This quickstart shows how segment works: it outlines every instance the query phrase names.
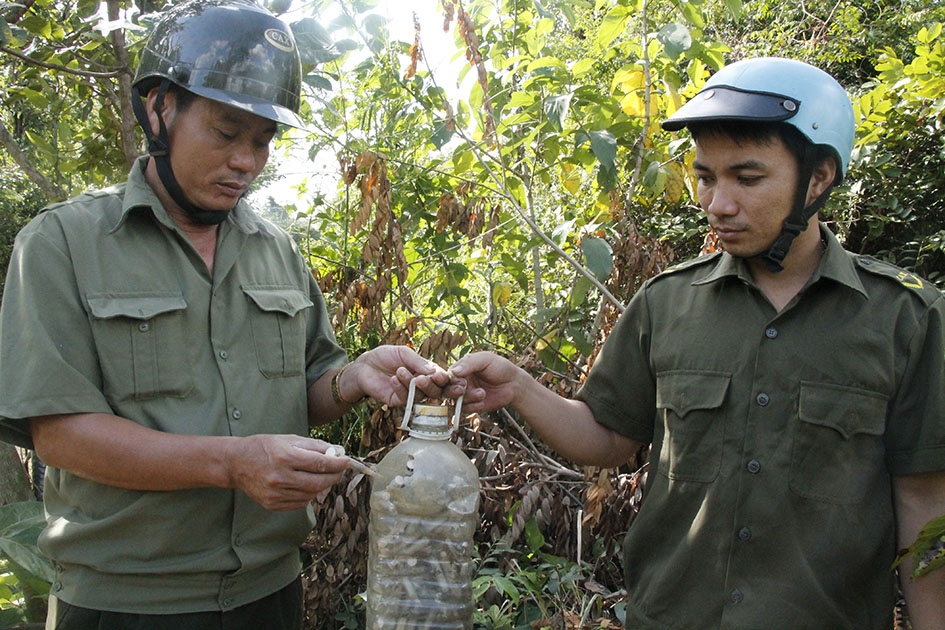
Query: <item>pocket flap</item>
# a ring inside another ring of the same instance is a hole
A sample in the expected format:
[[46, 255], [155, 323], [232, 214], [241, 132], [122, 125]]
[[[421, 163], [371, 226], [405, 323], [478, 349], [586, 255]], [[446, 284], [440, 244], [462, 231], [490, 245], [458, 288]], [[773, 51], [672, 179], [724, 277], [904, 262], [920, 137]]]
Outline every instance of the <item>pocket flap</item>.
[[243, 287], [244, 292], [262, 311], [283, 313], [291, 317], [303, 310], [313, 306], [313, 302], [300, 290], [289, 288], [273, 288]]
[[109, 319], [119, 317], [126, 317], [141, 320], [148, 320], [159, 314], [186, 309], [187, 304], [182, 294], [141, 294], [103, 295], [87, 296], [87, 301], [92, 315], [98, 319]]
[[723, 404], [731, 378], [730, 374], [692, 371], [678, 371], [657, 374], [656, 406], [660, 409], [669, 409], [681, 417], [692, 411], [718, 408]]
[[856, 434], [882, 435], [885, 430], [887, 399], [884, 395], [870, 391], [851, 387], [813, 382], [802, 382], [799, 403], [799, 415], [801, 420], [808, 423], [831, 428], [837, 431], [846, 439]]

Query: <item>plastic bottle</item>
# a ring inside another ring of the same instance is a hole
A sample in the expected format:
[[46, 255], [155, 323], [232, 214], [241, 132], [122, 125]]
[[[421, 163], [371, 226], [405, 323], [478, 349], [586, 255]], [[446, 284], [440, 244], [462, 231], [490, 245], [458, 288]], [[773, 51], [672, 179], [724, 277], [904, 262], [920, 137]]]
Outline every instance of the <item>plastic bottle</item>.
[[459, 421], [461, 398], [457, 402], [452, 429], [447, 407], [413, 404], [414, 387], [412, 382], [402, 428], [407, 429], [411, 411], [414, 419], [409, 424], [409, 437], [391, 450], [376, 467], [370, 503], [367, 609], [367, 630], [471, 630], [474, 605], [472, 586], [474, 532], [478, 524], [479, 486], [478, 472], [469, 459], [450, 439]]

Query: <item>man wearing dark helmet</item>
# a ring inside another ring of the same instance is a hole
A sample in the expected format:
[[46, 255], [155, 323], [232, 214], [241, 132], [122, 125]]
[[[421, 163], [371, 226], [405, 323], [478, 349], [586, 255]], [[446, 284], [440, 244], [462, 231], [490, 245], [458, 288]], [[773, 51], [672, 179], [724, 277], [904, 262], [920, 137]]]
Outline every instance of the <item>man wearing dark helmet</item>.
[[447, 382], [447, 374], [406, 347], [381, 346], [348, 363], [330, 328], [325, 302], [291, 237], [255, 215], [243, 197], [266, 163], [278, 124], [300, 126], [301, 62], [290, 30], [270, 13], [245, 0], [197, 0], [172, 8], [148, 38], [134, 82], [136, 114], [148, 140], [148, 154], [136, 162], [125, 184], [48, 207], [18, 235], [0, 314], [0, 436], [35, 450], [48, 465], [44, 495], [48, 524], [39, 546], [56, 564], [48, 627], [60, 629], [300, 629], [302, 617], [299, 546], [313, 526], [310, 500], [340, 480], [348, 460], [328, 453], [329, 443], [307, 437], [311, 426], [334, 420], [364, 396], [403, 406], [411, 379], [429, 394]]
[[[648, 281], [634, 297], [603, 348], [575, 400], [565, 400], [546, 390], [513, 364], [490, 353], [469, 354], [450, 368], [455, 382], [447, 394], [464, 393], [467, 412], [513, 406], [547, 443], [576, 462], [608, 467], [626, 463], [641, 447], [650, 445], [646, 498], [624, 541], [628, 629], [696, 628], [886, 630], [892, 627], [897, 584], [892, 568], [898, 549], [908, 546], [925, 523], [945, 512], [945, 301], [934, 285], [883, 262], [847, 252], [817, 217], [832, 187], [846, 175], [853, 145], [854, 117], [849, 98], [833, 78], [808, 64], [776, 57], [739, 61], [715, 73], [703, 90], [662, 124], [669, 131], [687, 128], [695, 141], [699, 200], [725, 251], [686, 262]], [[900, 580], [914, 629], [941, 629], [945, 623], [945, 570], [915, 580], [905, 571]]]

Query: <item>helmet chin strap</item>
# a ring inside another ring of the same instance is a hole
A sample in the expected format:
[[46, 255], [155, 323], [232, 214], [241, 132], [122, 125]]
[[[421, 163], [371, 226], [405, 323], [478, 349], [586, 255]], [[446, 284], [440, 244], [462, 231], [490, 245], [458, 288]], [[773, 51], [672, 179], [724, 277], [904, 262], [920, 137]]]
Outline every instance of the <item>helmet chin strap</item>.
[[777, 273], [783, 270], [783, 262], [794, 239], [808, 227], [809, 219], [821, 209], [826, 201], [827, 191], [807, 206], [806, 201], [809, 184], [815, 167], [814, 163], [816, 152], [813, 145], [807, 143], [800, 164], [799, 177], [791, 212], [785, 220], [782, 231], [773, 243], [766, 254], [761, 255], [771, 273]]
[[137, 86], [132, 87], [132, 103], [135, 115], [148, 140], [148, 153], [155, 162], [157, 173], [166, 190], [174, 201], [194, 222], [205, 225], [215, 225], [225, 221], [230, 211], [219, 211], [203, 209], [195, 205], [189, 200], [177, 181], [170, 163], [168, 134], [161, 112], [165, 96], [170, 86], [170, 80], [164, 79], [160, 84], [155, 103], [155, 108], [159, 123], [159, 132], [156, 136], [152, 130], [143, 101]]

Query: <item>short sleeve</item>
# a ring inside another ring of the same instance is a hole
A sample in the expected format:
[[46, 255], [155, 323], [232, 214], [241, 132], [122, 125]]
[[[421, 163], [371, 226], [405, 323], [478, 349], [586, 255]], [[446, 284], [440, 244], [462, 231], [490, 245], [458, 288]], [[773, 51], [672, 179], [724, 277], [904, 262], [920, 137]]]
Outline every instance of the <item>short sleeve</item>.
[[91, 330], [82, 304], [60, 224], [47, 212], [35, 219], [17, 236], [0, 307], [0, 439], [28, 447], [32, 446], [26, 419], [34, 416], [63, 413], [106, 412], [111, 410], [101, 391], [100, 372], [97, 366]]
[[307, 331], [306, 366], [306, 375], [307, 385], [310, 386], [329, 370], [342, 367], [347, 361], [346, 351], [338, 345], [331, 325], [326, 302], [313, 276], [309, 274], [310, 278], [309, 285], [309, 296], [313, 304], [310, 313]]
[[945, 301], [940, 297], [929, 306], [908, 343], [906, 365], [898, 392], [890, 403], [886, 435], [887, 465], [892, 475], [945, 471]]
[[597, 422], [629, 438], [642, 443], [649, 443], [653, 440], [655, 409], [655, 377], [651, 370], [649, 358], [650, 332], [650, 320], [645, 286], [633, 298], [606, 341], [583, 386], [576, 394], [576, 398], [586, 403], [591, 410]]

